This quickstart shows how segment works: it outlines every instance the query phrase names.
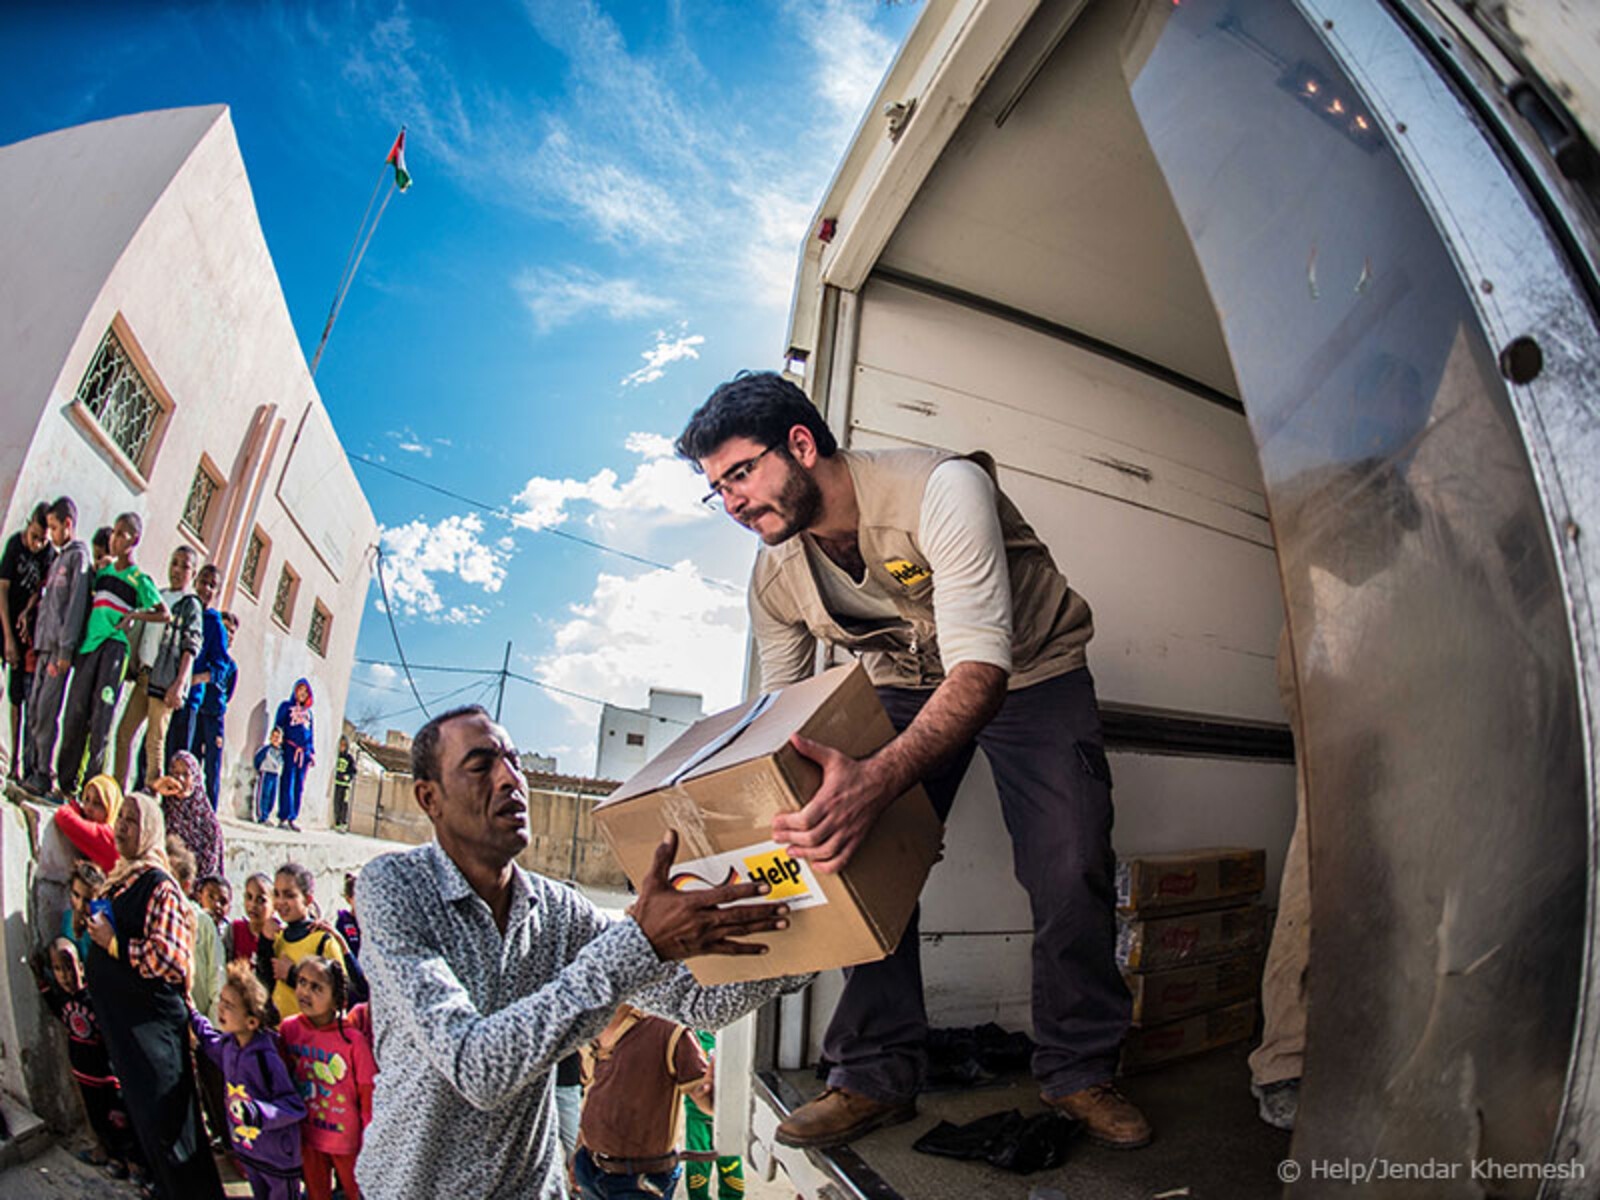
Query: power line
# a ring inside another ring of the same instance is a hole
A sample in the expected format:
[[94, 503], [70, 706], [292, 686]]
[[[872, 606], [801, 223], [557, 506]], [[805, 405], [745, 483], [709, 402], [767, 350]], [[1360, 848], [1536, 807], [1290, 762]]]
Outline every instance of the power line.
[[[419, 696], [418, 702], [401, 709], [376, 715], [366, 720], [374, 723], [389, 720], [418, 710], [421, 705]], [[475, 681], [470, 681], [460, 687], [433, 697], [432, 703], [436, 705], [453, 698], [476, 686], [481, 686]], [[427, 710], [423, 709], [425, 716]]]
[[[686, 726], [691, 723], [677, 718], [665, 717], [645, 709], [634, 708], [544, 682], [509, 670], [421, 664], [412, 663], [410, 669], [419, 672], [435, 672], [465, 674], [497, 678], [502, 675], [550, 692], [600, 706], [608, 706], [618, 710]], [[360, 665], [396, 667], [404, 664], [385, 660], [358, 657], [354, 661]]]
[[430, 719], [427, 708], [421, 697], [406, 661], [395, 621], [383, 571], [384, 553], [380, 544], [376, 549], [376, 567], [385, 613], [395, 646], [410, 689], [418, 707], [426, 718]]
[[[517, 524], [512, 513], [502, 505], [495, 505], [444, 487], [359, 454], [347, 451], [348, 458], [417, 486], [481, 510], [513, 524]], [[639, 564], [670, 571], [674, 569], [673, 565], [620, 549], [602, 542], [553, 527], [540, 526], [532, 528], [533, 532], [544, 533], [595, 549]], [[746, 589], [731, 582], [708, 576], [700, 576], [704, 581], [719, 588], [742, 595]], [[518, 528], [529, 528], [519, 524]]]

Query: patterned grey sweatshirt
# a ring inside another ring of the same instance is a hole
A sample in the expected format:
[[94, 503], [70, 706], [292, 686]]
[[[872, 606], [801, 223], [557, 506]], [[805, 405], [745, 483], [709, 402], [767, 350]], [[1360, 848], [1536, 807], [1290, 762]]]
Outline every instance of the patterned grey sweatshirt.
[[356, 1169], [361, 1191], [375, 1200], [407, 1200], [434, 1195], [456, 1200], [543, 1200], [567, 1195], [553, 1098], [554, 1068], [564, 1056], [599, 1033], [622, 1000], [694, 1028], [719, 1029], [777, 994], [805, 986], [811, 976], [702, 988], [682, 964], [661, 961], [634, 920], [612, 921], [573, 889], [515, 867], [507, 932], [502, 936], [487, 906], [444, 852], [435, 843], [380, 857], [362, 870], [357, 889], [363, 929], [363, 966], [371, 984], [374, 1049], [379, 1069], [372, 1114]]

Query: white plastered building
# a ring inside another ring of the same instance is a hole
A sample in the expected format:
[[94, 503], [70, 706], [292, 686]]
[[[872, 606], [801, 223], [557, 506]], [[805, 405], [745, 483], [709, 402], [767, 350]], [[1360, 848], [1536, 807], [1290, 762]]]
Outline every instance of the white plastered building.
[[326, 819], [329, 788], [378, 528], [307, 368], [262, 231], [227, 106], [215, 105], [145, 113], [82, 125], [0, 148], [0, 446], [0, 532], [16, 532], [36, 503], [69, 494], [77, 504], [82, 539], [126, 510], [141, 514], [145, 532], [136, 559], [163, 586], [170, 552], [187, 543], [221, 569], [224, 586], [217, 605], [241, 620], [231, 650], [240, 670], [227, 721], [222, 809], [243, 812], [254, 751], [296, 679], [305, 676], [314, 688], [318, 756], [306, 786], [303, 813], [312, 823]]

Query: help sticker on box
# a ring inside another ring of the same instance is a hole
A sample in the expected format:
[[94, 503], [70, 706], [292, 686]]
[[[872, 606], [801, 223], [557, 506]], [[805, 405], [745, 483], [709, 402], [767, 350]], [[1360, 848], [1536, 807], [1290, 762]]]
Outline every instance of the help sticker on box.
[[673, 886], [679, 890], [698, 890], [733, 882], [766, 882], [772, 890], [765, 896], [735, 903], [785, 902], [795, 911], [829, 903], [805, 861], [792, 858], [784, 847], [773, 841], [766, 841], [713, 855], [674, 864], [670, 876]]

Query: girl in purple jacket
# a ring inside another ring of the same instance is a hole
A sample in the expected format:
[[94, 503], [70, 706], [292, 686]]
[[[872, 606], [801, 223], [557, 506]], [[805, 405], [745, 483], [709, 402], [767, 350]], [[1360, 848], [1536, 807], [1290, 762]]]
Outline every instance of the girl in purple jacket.
[[299, 1196], [302, 1175], [301, 1126], [308, 1110], [287, 1068], [275, 1034], [267, 1026], [269, 1007], [267, 993], [248, 963], [238, 959], [228, 965], [227, 980], [217, 998], [217, 1027], [191, 1008], [190, 1022], [200, 1048], [220, 1069], [226, 1082], [226, 1105], [231, 1150], [251, 1186], [254, 1200], [290, 1200]]

